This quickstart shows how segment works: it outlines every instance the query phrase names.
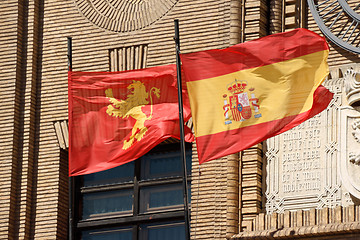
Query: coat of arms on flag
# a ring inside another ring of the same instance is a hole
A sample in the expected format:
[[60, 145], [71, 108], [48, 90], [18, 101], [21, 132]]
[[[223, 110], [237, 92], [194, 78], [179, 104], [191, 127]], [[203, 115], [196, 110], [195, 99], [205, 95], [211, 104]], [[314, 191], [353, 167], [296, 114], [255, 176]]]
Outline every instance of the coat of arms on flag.
[[[179, 112], [176, 82], [176, 65], [165, 65], [144, 69], [121, 72], [69, 72], [69, 134], [70, 138], [69, 149], [69, 175], [74, 176], [92, 173], [110, 169], [134, 160], [142, 156], [160, 143], [169, 138], [180, 138]], [[183, 89], [184, 100], [183, 105], [185, 122], [191, 118], [189, 102], [186, 91]], [[185, 125], [185, 141], [193, 142], [193, 135], [190, 128]]]
[[[159, 99], [160, 97], [160, 88], [153, 87], [147, 92], [144, 84], [140, 81], [134, 81], [126, 87], [133, 91], [123, 100], [119, 100], [114, 97], [112, 88], [107, 89], [105, 92], [106, 96], [111, 104], [107, 108], [106, 113], [110, 116], [121, 118], [127, 118], [132, 117], [135, 121], [132, 131], [131, 136], [125, 139], [124, 140], [122, 148], [126, 150], [132, 146], [135, 141], [140, 141], [144, 136], [149, 129], [145, 126], [145, 121], [152, 119], [153, 111], [153, 95]], [[142, 107], [149, 104], [150, 99], [150, 115], [148, 116], [142, 111]]]
[[[259, 103], [259, 99], [255, 97], [255, 92], [253, 87], [248, 88], [248, 84], [246, 80], [241, 80], [234, 79], [236, 80], [227, 85], [227, 89], [230, 95], [223, 94], [224, 102], [223, 110], [224, 108], [225, 125], [230, 124], [234, 121], [244, 121], [252, 117], [252, 113], [254, 110], [254, 117], [259, 119], [262, 115], [259, 111], [260, 108]], [[250, 93], [250, 98], [248, 97]]]
[[296, 126], [326, 109], [333, 96], [331, 92], [321, 85], [329, 72], [327, 62], [329, 48], [324, 38], [306, 29], [296, 29], [292, 31], [276, 34], [239, 44], [223, 49], [215, 49], [180, 55], [189, 95], [198, 155], [200, 163], [219, 158], [244, 150], [266, 139], [284, 132]]

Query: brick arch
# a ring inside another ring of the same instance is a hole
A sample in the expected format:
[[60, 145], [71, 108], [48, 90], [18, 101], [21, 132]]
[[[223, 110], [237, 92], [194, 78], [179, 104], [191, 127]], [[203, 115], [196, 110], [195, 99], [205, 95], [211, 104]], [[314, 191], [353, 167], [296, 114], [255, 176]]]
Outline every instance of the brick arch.
[[101, 28], [116, 32], [128, 32], [144, 28], [152, 24], [164, 16], [174, 7], [178, 0], [102, 0], [74, 0], [75, 3], [79, 11], [88, 21]]

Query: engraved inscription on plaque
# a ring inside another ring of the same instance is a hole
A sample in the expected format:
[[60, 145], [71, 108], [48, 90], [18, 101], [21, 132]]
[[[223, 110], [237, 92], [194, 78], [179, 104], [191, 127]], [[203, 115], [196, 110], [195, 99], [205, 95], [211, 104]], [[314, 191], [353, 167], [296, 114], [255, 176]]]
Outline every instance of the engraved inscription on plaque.
[[283, 134], [281, 147], [282, 149], [282, 154], [281, 161], [279, 165], [281, 174], [281, 181], [280, 185], [283, 187], [278, 192], [285, 193], [296, 193], [305, 194], [317, 192], [322, 188], [321, 183], [322, 175], [320, 162], [321, 140], [321, 134], [320, 125], [321, 127], [320, 115], [318, 115], [290, 131]]
[[339, 144], [338, 140], [339, 110], [342, 99], [342, 81], [336, 80], [328, 80], [325, 85], [334, 93], [334, 97], [327, 109], [310, 119], [296, 127], [284, 133], [267, 140], [265, 144], [265, 170], [264, 174], [266, 179], [265, 187], [265, 206], [267, 213], [278, 212], [282, 212], [286, 210], [290, 210], [331, 207], [341, 204], [341, 198], [342, 192], [340, 178], [338, 174], [338, 162]]

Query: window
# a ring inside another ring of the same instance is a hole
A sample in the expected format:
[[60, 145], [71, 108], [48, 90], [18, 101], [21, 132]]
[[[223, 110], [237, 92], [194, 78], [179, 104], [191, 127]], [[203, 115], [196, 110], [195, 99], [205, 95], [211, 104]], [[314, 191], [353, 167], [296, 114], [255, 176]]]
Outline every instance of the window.
[[[182, 175], [182, 161], [178, 143], [160, 145], [139, 159], [121, 166], [102, 172], [76, 177], [76, 206], [77, 206], [75, 219], [76, 223], [76, 239], [90, 240], [125, 239], [138, 240], [185, 239], [185, 232]], [[191, 171], [191, 144], [187, 144], [186, 149], [188, 175]]]

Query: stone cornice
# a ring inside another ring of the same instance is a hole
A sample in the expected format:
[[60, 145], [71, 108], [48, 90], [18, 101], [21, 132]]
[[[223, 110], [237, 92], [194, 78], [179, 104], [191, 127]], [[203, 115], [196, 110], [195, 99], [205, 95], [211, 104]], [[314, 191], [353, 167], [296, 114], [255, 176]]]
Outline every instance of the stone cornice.
[[273, 229], [256, 231], [246, 232], [242, 232], [236, 235], [231, 238], [233, 240], [242, 239], [240, 240], [251, 239], [292, 239], [296, 237], [310, 237], [319, 236], [340, 235], [347, 234], [360, 233], [360, 222], [350, 222], [348, 223], [332, 223], [324, 225], [303, 226], [299, 227], [291, 227], [279, 229]]

